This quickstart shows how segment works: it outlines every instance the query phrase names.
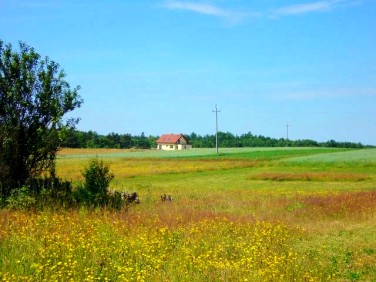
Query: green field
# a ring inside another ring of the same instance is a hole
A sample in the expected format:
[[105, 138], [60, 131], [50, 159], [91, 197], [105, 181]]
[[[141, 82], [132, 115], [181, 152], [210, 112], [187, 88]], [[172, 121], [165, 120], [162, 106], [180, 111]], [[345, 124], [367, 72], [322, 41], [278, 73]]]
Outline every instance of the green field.
[[[61, 150], [57, 164], [57, 175], [78, 185], [83, 180], [80, 173], [90, 157], [99, 157], [109, 164], [115, 176], [110, 188], [114, 190], [138, 191], [142, 203], [120, 212], [102, 210], [92, 211], [87, 210], [49, 211], [31, 213], [2, 210], [0, 222], [0, 281], [248, 281], [376, 281], [376, 149], [278, 148], [242, 148], [238, 149], [221, 149], [218, 156], [213, 149], [195, 149], [177, 152], [113, 150]], [[161, 194], [172, 195], [174, 202], [160, 202]]]

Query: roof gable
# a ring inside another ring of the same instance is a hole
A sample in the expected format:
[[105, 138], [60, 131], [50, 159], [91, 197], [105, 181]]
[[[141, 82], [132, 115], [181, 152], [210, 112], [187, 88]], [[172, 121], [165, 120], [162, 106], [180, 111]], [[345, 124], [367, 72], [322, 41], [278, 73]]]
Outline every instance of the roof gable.
[[177, 144], [181, 137], [182, 138], [188, 143], [185, 137], [181, 134], [163, 134], [161, 137], [156, 140], [156, 143], [171, 144]]

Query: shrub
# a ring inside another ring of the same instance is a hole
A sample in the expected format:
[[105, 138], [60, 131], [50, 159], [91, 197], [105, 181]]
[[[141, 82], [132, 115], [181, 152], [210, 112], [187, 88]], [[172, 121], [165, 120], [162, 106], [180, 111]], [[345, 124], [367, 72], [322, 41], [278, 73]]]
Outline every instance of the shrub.
[[97, 158], [94, 158], [89, 160], [88, 166], [83, 170], [82, 174], [85, 179], [84, 184], [75, 191], [75, 199], [80, 203], [85, 203], [89, 205], [98, 206], [103, 206], [109, 203], [108, 187], [114, 176], [110, 171], [109, 166], [102, 161]]
[[10, 195], [6, 200], [7, 206], [12, 209], [21, 210], [23, 210], [28, 209], [35, 205], [36, 202], [35, 198], [30, 196], [29, 188], [25, 186], [21, 186], [23, 187], [11, 190]]
[[85, 179], [84, 187], [88, 191], [94, 195], [104, 195], [108, 193], [109, 184], [115, 176], [109, 171], [109, 166], [97, 158], [89, 159], [89, 164], [84, 170], [82, 174]]
[[69, 207], [73, 205], [72, 187], [70, 181], [64, 181], [56, 176], [52, 176], [47, 178], [40, 178], [29, 181], [30, 190], [36, 199], [36, 204], [37, 208], [42, 210], [45, 208], [54, 208]]

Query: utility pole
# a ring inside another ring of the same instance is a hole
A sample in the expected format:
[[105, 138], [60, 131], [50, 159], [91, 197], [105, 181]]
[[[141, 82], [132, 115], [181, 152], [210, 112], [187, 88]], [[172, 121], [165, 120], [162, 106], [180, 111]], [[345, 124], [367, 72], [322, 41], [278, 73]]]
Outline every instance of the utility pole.
[[287, 122], [286, 127], [286, 148], [288, 145], [289, 132], [289, 128], [290, 126]]
[[217, 103], [215, 106], [215, 110], [211, 111], [214, 112], [215, 112], [216, 116], [216, 152], [218, 156], [218, 112], [219, 112], [221, 111], [217, 109]]

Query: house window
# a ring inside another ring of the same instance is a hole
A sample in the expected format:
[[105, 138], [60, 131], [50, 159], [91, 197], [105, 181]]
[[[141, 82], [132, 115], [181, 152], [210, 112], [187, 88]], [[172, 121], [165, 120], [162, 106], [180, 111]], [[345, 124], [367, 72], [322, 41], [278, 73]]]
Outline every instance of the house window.
[[171, 150], [173, 147], [173, 145], [170, 145]]

